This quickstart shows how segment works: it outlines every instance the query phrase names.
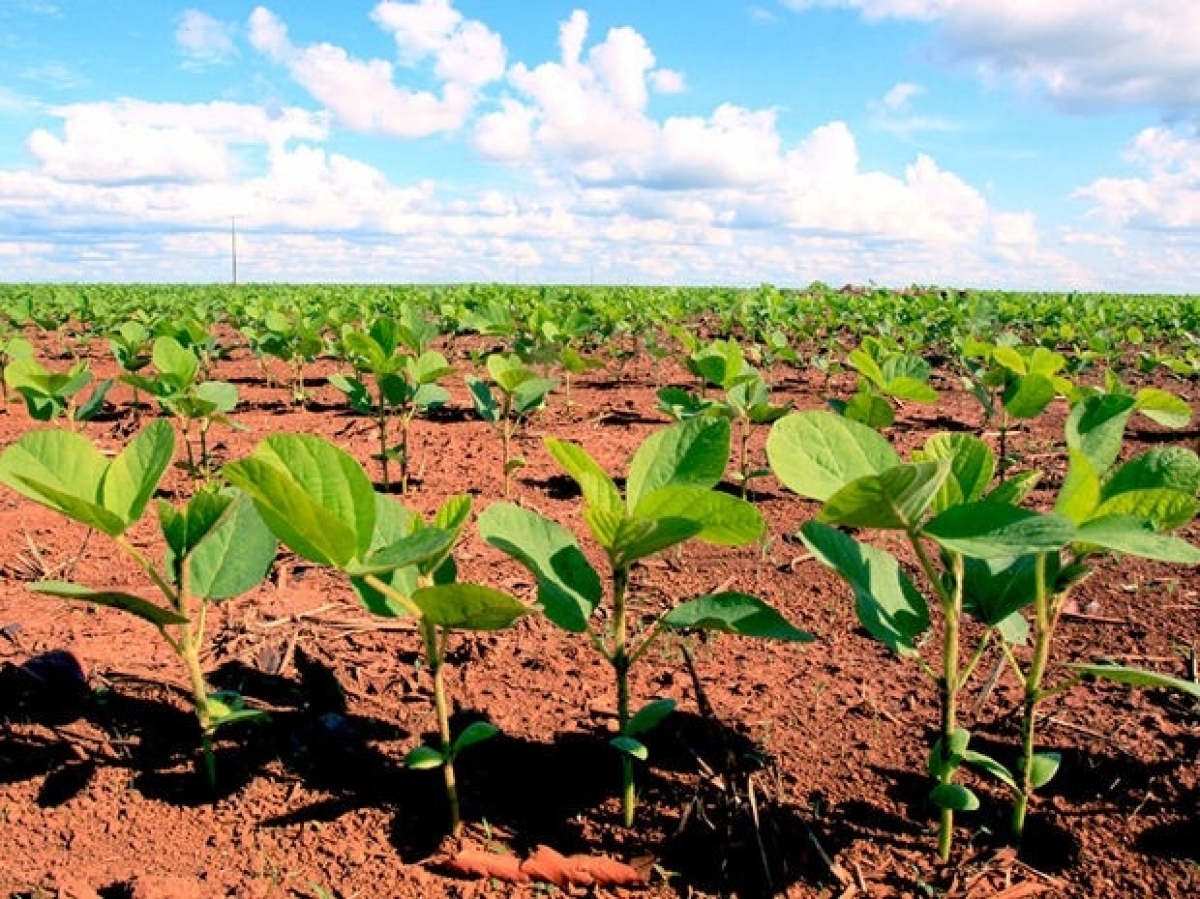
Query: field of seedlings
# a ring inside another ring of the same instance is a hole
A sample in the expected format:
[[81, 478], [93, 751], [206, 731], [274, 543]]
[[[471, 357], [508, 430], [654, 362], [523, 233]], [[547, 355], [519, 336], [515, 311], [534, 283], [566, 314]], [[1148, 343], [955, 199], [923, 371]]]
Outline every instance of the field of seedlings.
[[992, 898], [1200, 895], [1200, 555], [1199, 502], [1200, 298], [812, 286], [798, 290], [532, 286], [0, 285], [0, 896], [106, 898], [547, 896]]

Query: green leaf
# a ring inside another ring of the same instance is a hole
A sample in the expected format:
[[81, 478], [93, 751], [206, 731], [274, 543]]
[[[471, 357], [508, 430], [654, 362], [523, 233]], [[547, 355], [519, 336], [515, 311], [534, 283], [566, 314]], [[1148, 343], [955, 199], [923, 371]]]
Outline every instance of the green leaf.
[[642, 442], [631, 460], [626, 486], [627, 507], [630, 511], [637, 509], [642, 498], [662, 487], [677, 486], [712, 488], [720, 481], [728, 464], [730, 445], [730, 425], [726, 419], [696, 418], [675, 424], [653, 433]]
[[547, 449], [560, 466], [581, 487], [586, 504], [618, 514], [623, 511], [624, 505], [620, 492], [610, 477], [596, 461], [579, 445], [547, 436], [543, 441]]
[[1036, 753], [1031, 759], [1030, 780], [1030, 787], [1035, 790], [1039, 789], [1051, 781], [1059, 769], [1061, 762], [1061, 754], [1054, 752]]
[[560, 525], [542, 516], [509, 503], [494, 503], [482, 512], [477, 521], [478, 531], [486, 542], [511, 556], [531, 571], [537, 580], [539, 599], [548, 618], [557, 625], [570, 632], [580, 633], [586, 630], [589, 618], [601, 599], [603, 590], [599, 575], [587, 560], [572, 534]]
[[279, 539], [298, 554], [313, 561], [345, 569], [348, 564], [366, 553], [373, 537], [376, 501], [372, 484], [354, 457], [316, 435], [278, 434], [261, 441], [251, 456], [222, 468], [223, 477], [252, 496], [264, 520]]
[[1032, 373], [1021, 376], [1010, 383], [1002, 395], [1002, 404], [1009, 415], [1019, 419], [1033, 418], [1041, 414], [1054, 399], [1057, 393], [1054, 383], [1051, 379], [1041, 374]]
[[185, 347], [176, 339], [170, 336], [161, 336], [155, 340], [152, 351], [152, 361], [161, 378], [177, 390], [193, 385], [199, 372], [200, 361], [197, 355]]
[[161, 419], [153, 422], [137, 434], [112, 461], [103, 476], [100, 491], [104, 507], [129, 525], [140, 519], [162, 476], [173, 458], [175, 444], [174, 431], [169, 422]]
[[1086, 397], [1071, 408], [1066, 425], [1066, 440], [1069, 449], [1078, 450], [1088, 457], [1098, 475], [1102, 477], [1119, 455], [1123, 439], [1124, 429], [1135, 404], [1134, 398], [1116, 394], [1101, 394]]
[[610, 739], [609, 744], [620, 752], [641, 761], [647, 760], [649, 755], [647, 748], [639, 741], [631, 737], [623, 735], [620, 735]]
[[415, 770], [427, 770], [441, 767], [446, 760], [442, 753], [431, 747], [422, 745], [414, 748], [405, 756], [404, 763], [406, 767]]
[[1037, 513], [1011, 506], [984, 501], [954, 507], [942, 513], [925, 525], [922, 532], [948, 550], [977, 558], [1005, 558], [1034, 553], [1057, 551], [1072, 541], [1076, 532], [1074, 524], [1063, 515]]
[[930, 774], [936, 778], [940, 778], [956, 770], [961, 766], [971, 738], [970, 732], [961, 727], [957, 727], [950, 736], [948, 743], [940, 735], [931, 748], [927, 761], [927, 767]]
[[1101, 480], [1090, 458], [1079, 449], [1069, 449], [1068, 454], [1068, 469], [1055, 504], [1055, 511], [1066, 516], [1077, 524], [1084, 522], [1095, 514], [1101, 498]]
[[266, 577], [276, 553], [275, 538], [246, 494], [239, 494], [227, 507], [215, 526], [208, 529], [186, 558], [190, 591], [198, 598], [217, 601], [240, 595], [257, 585]]
[[627, 737], [635, 737], [648, 732], [659, 726], [674, 710], [676, 706], [675, 701], [670, 699], [658, 699], [650, 702], [637, 711], [627, 722], [623, 735]]
[[419, 566], [422, 570], [431, 569], [452, 547], [456, 538], [455, 533], [432, 527], [422, 527], [410, 535], [370, 553], [360, 561], [351, 561], [344, 566], [344, 570], [352, 576], [376, 575], [412, 566]]
[[743, 636], [776, 639], [798, 642], [811, 642], [815, 639], [812, 635], [793, 626], [776, 610], [759, 598], [738, 592], [725, 592], [714, 594], [708, 594], [680, 604], [663, 616], [661, 623], [676, 630], [697, 629], [717, 631]]
[[963, 762], [983, 770], [999, 780], [1015, 792], [1019, 792], [1020, 788], [1014, 775], [998, 761], [987, 755], [968, 749], [963, 754]]
[[672, 485], [657, 489], [643, 496], [634, 509], [634, 516], [657, 520], [672, 518], [685, 519], [699, 524], [702, 528], [693, 536], [708, 543], [726, 546], [741, 546], [760, 539], [766, 530], [766, 524], [758, 508], [741, 498], [702, 487]]
[[1113, 682], [1136, 687], [1170, 689], [1186, 693], [1196, 699], [1200, 699], [1200, 684], [1189, 680], [1185, 680], [1156, 672], [1108, 663], [1096, 663], [1092, 664], [1073, 664], [1069, 666], [1081, 675], [1105, 679]]
[[1200, 456], [1190, 449], [1179, 446], [1160, 446], [1143, 452], [1118, 467], [1104, 484], [1102, 495], [1104, 499], [1133, 490], [1158, 489], [1172, 489], [1193, 497], [1200, 489]]
[[980, 806], [980, 802], [977, 796], [965, 786], [955, 783], [944, 783], [936, 786], [930, 793], [930, 799], [937, 808], [963, 812], [977, 810]]
[[1019, 504], [1031, 494], [1041, 479], [1041, 473], [1037, 471], [1027, 471], [1009, 476], [1006, 480], [984, 496], [985, 500], [993, 503], [1015, 505]]
[[476, 412], [483, 421], [494, 424], [500, 420], [500, 409], [487, 383], [480, 378], [467, 374], [464, 379], [469, 391]]
[[616, 517], [597, 509], [587, 509], [584, 515], [594, 533], [611, 533], [610, 543], [602, 543], [609, 552], [615, 566], [619, 568], [627, 568], [633, 561], [650, 556], [699, 535], [703, 528], [703, 524], [690, 518], [672, 517], [649, 518], [635, 517]]
[[500, 733], [500, 729], [495, 725], [485, 721], [476, 721], [468, 725], [453, 741], [451, 748], [451, 755], [454, 759], [465, 749], [486, 741], [495, 737]]
[[826, 523], [852, 527], [914, 530], [952, 471], [949, 459], [935, 462], [903, 463], [878, 474], [861, 477], [844, 486], [829, 499], [818, 515], [818, 520]]
[[855, 596], [857, 615], [864, 628], [892, 651], [901, 655], [917, 654], [917, 639], [931, 627], [925, 600], [901, 569], [897, 560], [889, 554], [854, 539], [833, 528], [812, 520], [801, 527], [800, 536], [807, 547], [819, 561], [836, 571], [851, 585]]
[[975, 502], [981, 498], [995, 475], [996, 462], [994, 453], [986, 443], [973, 435], [963, 434], [940, 433], [932, 436], [926, 441], [920, 452], [914, 454], [914, 461], [932, 461], [947, 459], [951, 460], [951, 476], [943, 485], [933, 506], [936, 512], [943, 511], [950, 506], [963, 502]]
[[1191, 521], [1200, 509], [1200, 505], [1194, 496], [1171, 489], [1146, 489], [1128, 491], [1116, 494], [1101, 502], [1094, 512], [1096, 518], [1118, 515], [1129, 515], [1148, 520], [1159, 531], [1173, 530]]
[[188, 619], [174, 611], [132, 594], [117, 591], [97, 590], [73, 583], [60, 581], [41, 581], [30, 585], [30, 589], [36, 592], [61, 598], [85, 602], [118, 609], [129, 613], [158, 627], [186, 624]]
[[1161, 426], [1177, 430], [1186, 427], [1192, 418], [1192, 409], [1184, 399], [1163, 389], [1151, 387], [1139, 389], [1135, 396], [1135, 409]]
[[[1000, 629], [1009, 643], [1024, 643], [1028, 633], [1028, 626], [1024, 619], [1013, 615], [1034, 603], [1038, 591], [1036, 555], [1023, 555], [1015, 558], [965, 558], [963, 578], [964, 611], [979, 622]], [[1051, 553], [1046, 560], [1047, 584], [1053, 584], [1058, 568], [1057, 554]]]
[[104, 508], [100, 500], [101, 485], [109, 464], [98, 450], [87, 438], [76, 432], [56, 429], [27, 432], [0, 455], [0, 480], [24, 496], [82, 523], [112, 536], [121, 535], [130, 524], [119, 515]]
[[1179, 538], [1157, 533], [1152, 522], [1130, 515], [1111, 515], [1090, 520], [1077, 529], [1077, 542], [1139, 557], [1181, 564], [1200, 564], [1200, 549]]
[[821, 409], [787, 415], [772, 426], [766, 446], [769, 463], [776, 476], [787, 488], [804, 497], [824, 501], [847, 484], [863, 476], [876, 475], [899, 464], [901, 460], [885, 437], [868, 427]]
[[938, 393], [928, 384], [911, 376], [898, 376], [886, 382], [882, 387], [883, 393], [900, 400], [904, 400], [926, 404], [936, 403], [938, 399]]
[[529, 610], [522, 602], [503, 592], [483, 585], [463, 583], [451, 583], [418, 588], [412, 595], [412, 600], [428, 621], [442, 628], [481, 631], [501, 630], [509, 627]]

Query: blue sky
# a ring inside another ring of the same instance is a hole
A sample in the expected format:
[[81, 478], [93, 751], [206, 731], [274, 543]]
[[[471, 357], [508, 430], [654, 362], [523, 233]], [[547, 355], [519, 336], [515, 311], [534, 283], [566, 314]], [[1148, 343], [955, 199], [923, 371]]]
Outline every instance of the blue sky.
[[228, 277], [230, 221], [236, 216], [241, 277], [261, 281], [492, 281], [673, 284], [923, 284], [1021, 289], [1200, 292], [1200, 5], [1191, 0], [689, 0], [562, 2], [451, 0], [156, 4], [123, 0], [7, 0], [0, 8], [0, 280], [215, 281]]

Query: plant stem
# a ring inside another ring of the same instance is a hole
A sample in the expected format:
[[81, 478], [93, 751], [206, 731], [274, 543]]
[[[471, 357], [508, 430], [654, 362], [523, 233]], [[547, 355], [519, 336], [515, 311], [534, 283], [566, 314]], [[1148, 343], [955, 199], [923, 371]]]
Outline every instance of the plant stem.
[[[613, 570], [613, 645], [610, 661], [615, 673], [617, 694], [617, 714], [619, 733], [624, 735], [630, 718], [628, 673], [631, 662], [628, 650], [626, 599], [629, 574], [628, 567], [616, 566]], [[624, 826], [632, 827], [636, 805], [632, 759], [628, 753], [622, 752], [622, 796], [621, 801]]]
[[1023, 834], [1028, 805], [1034, 788], [1032, 783], [1035, 742], [1035, 715], [1042, 696], [1041, 683], [1048, 664], [1058, 605], [1046, 582], [1046, 553], [1037, 554], [1035, 562], [1035, 613], [1033, 657], [1024, 684], [1024, 700], [1022, 721], [1021, 757], [1018, 765], [1019, 785], [1011, 822], [1013, 838], [1019, 843]]
[[444, 680], [444, 655], [436, 625], [423, 618], [419, 625], [425, 647], [433, 684], [435, 706], [443, 759], [442, 768], [449, 809], [451, 835], [457, 837], [461, 831], [460, 806], [452, 750], [453, 743], [449, 719], [449, 711]]

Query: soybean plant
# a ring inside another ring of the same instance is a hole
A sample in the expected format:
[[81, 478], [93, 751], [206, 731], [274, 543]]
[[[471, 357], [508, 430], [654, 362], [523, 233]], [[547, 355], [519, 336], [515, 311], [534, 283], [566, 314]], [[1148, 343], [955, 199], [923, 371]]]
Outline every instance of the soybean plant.
[[485, 585], [456, 582], [457, 569], [451, 552], [472, 512], [469, 496], [453, 496], [443, 504], [430, 525], [391, 496], [376, 492], [365, 472], [353, 456], [314, 435], [277, 434], [260, 442], [251, 456], [224, 466], [221, 474], [251, 496], [265, 521], [281, 542], [302, 558], [339, 570], [349, 578], [364, 606], [374, 614], [391, 618], [411, 617], [420, 635], [432, 681], [440, 748], [419, 747], [408, 754], [407, 763], [415, 769], [442, 766], [452, 834], [460, 832], [461, 820], [454, 761], [462, 750], [496, 734], [496, 727], [482, 721], [468, 727], [455, 737], [451, 732], [444, 674], [447, 642], [455, 630], [489, 631], [507, 628], [528, 610], [519, 600]]
[[595, 615], [605, 595], [602, 580], [569, 530], [537, 513], [509, 503], [492, 504], [480, 515], [478, 526], [483, 538], [527, 567], [537, 580], [539, 600], [548, 619], [568, 632], [584, 634], [613, 672], [616, 690], [618, 735], [611, 743], [622, 755], [622, 815], [626, 827], [633, 824], [636, 804], [632, 760], [645, 760], [648, 754], [639, 737], [659, 723], [675, 707], [671, 700], [657, 700], [632, 712], [628, 672], [663, 633], [696, 629], [805, 642], [813, 637], [789, 624], [779, 613], [758, 598], [737, 592], [710, 593], [681, 603], [661, 614], [639, 619], [631, 609], [631, 574], [637, 562], [693, 538], [717, 545], [739, 546], [759, 540], [766, 527], [757, 509], [744, 500], [716, 490], [729, 458], [730, 428], [727, 420], [702, 418], [683, 422], [651, 435], [639, 447], [631, 460], [624, 495], [603, 468], [579, 445], [549, 437], [543, 442], [556, 461], [581, 487], [585, 504], [583, 518], [608, 559], [611, 615]]
[[[515, 355], [492, 354], [488, 356], [485, 364], [493, 385], [473, 375], [466, 375], [465, 379], [477, 414], [499, 434], [501, 439], [503, 490], [505, 498], [509, 495], [512, 472], [525, 465], [523, 458], [511, 456], [511, 441], [517, 427], [524, 419], [545, 405], [547, 395], [558, 385], [558, 380], [539, 376], [536, 371], [528, 367]], [[494, 385], [499, 397], [492, 389]]]
[[63, 429], [27, 433], [0, 455], [0, 481], [32, 500], [111, 537], [117, 547], [139, 567], [161, 596], [158, 603], [118, 589], [94, 588], [63, 581], [41, 581], [30, 586], [37, 593], [119, 609], [152, 624], [186, 668], [201, 739], [200, 767], [210, 786], [215, 786], [216, 776], [213, 736], [219, 726], [260, 716], [260, 711], [244, 708], [240, 697], [228, 691], [211, 693], [206, 685], [200, 661], [209, 606], [252, 589], [264, 578], [275, 556], [275, 542], [246, 496], [233, 490], [202, 490], [181, 509], [160, 500], [156, 511], [166, 552], [158, 566], [125, 534], [142, 516], [174, 454], [174, 432], [166, 421], [151, 422], [110, 461], [84, 436]]

